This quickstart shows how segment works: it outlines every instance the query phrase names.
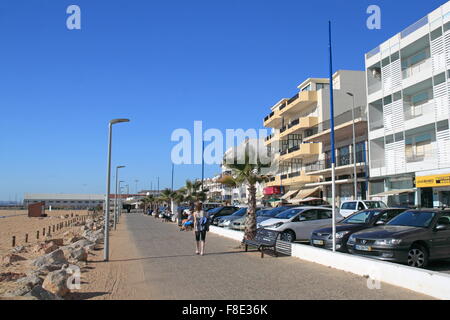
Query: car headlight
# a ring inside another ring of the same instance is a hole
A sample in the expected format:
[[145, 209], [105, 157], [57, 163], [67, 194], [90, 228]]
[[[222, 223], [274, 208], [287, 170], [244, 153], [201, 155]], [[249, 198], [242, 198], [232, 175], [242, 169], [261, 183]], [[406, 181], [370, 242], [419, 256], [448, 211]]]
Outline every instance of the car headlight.
[[353, 235], [351, 235], [348, 240], [348, 243], [355, 243], [356, 241], [356, 237]]
[[351, 231], [340, 231], [342, 232], [337, 232], [336, 235], [336, 239], [341, 239]]
[[397, 245], [401, 243], [403, 241], [400, 239], [383, 239], [379, 240], [376, 240], [374, 243], [374, 245]]
[[285, 223], [281, 222], [278, 222], [278, 223], [268, 226], [270, 228], [277, 228], [283, 225]]

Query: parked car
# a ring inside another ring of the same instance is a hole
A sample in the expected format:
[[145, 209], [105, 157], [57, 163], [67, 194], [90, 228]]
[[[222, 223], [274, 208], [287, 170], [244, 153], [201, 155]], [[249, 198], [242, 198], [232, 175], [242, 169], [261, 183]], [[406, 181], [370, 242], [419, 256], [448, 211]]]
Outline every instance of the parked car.
[[[230, 227], [232, 222], [235, 220], [239, 219], [246, 216], [248, 209], [248, 207], [241, 207], [240, 209], [235, 212], [231, 215], [221, 217], [218, 221], [218, 226], [221, 227]], [[257, 215], [260, 210], [264, 207], [257, 207], [256, 209], [256, 213]]]
[[358, 201], [344, 201], [342, 202], [340, 207], [339, 214], [344, 217], [347, 217], [354, 213], [362, 210], [371, 209], [385, 209], [389, 207], [382, 201], [356, 200]]
[[[230, 228], [234, 230], [239, 230], [241, 231], [245, 229], [246, 215], [245, 215], [237, 219], [236, 219], [230, 224]], [[273, 209], [274, 208], [262, 208], [259, 210], [257, 210], [256, 214], [257, 218], [265, 214], [269, 211]]]
[[[261, 227], [272, 230], [281, 232], [281, 239], [285, 241], [292, 242], [299, 240], [310, 240], [312, 231], [322, 226], [332, 222], [332, 210], [328, 208], [312, 207], [297, 207], [290, 209], [284, 211], [273, 218], [265, 221], [261, 223]], [[341, 218], [338, 213], [336, 217]]]
[[224, 205], [220, 203], [206, 202], [207, 203], [203, 203], [203, 210], [206, 211], [207, 211], [211, 209], [223, 206]]
[[219, 207], [209, 210], [208, 213], [209, 215], [213, 225], [217, 225], [219, 217], [220, 218], [221, 217], [230, 215], [239, 210], [239, 208], [234, 206], [221, 206], [223, 207]]
[[261, 224], [264, 221], [273, 218], [278, 214], [291, 208], [294, 208], [299, 206], [291, 205], [287, 205], [283, 206], [277, 207], [265, 212], [259, 216], [257, 218], [257, 226]]
[[389, 221], [386, 225], [361, 231], [350, 236], [347, 245], [348, 249], [350, 253], [365, 256], [382, 260], [408, 264], [409, 266], [422, 268], [427, 266], [430, 260], [450, 258], [450, 210], [426, 209], [420, 210], [407, 210]]
[[[399, 214], [405, 211], [407, 209], [394, 209], [391, 208], [387, 209], [369, 209], [357, 212], [346, 218], [339, 223], [336, 224], [336, 251], [347, 252], [347, 240], [353, 233], [376, 226], [383, 225], [390, 220]], [[311, 236], [310, 242], [313, 246], [332, 250], [332, 226], [328, 226], [320, 229], [314, 230]]]

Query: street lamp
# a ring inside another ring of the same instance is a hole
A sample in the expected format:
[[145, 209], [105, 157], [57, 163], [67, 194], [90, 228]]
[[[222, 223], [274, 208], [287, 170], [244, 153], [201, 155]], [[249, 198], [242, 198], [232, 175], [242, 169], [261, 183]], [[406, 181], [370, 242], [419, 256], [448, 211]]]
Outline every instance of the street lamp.
[[105, 222], [105, 229], [104, 252], [104, 261], [109, 261], [109, 220], [110, 200], [109, 202], [110, 194], [110, 190], [111, 160], [112, 138], [112, 126], [115, 124], [125, 122], [129, 122], [129, 119], [114, 119], [109, 121], [109, 131], [108, 146], [107, 169], [107, 176], [106, 195], [106, 199]]
[[115, 202], [114, 219], [114, 230], [116, 230], [116, 226], [118, 222], [118, 196], [117, 198], [118, 192], [118, 173], [119, 169], [124, 168], [126, 167], [124, 166], [116, 166], [116, 183], [115, 198]]
[[347, 95], [351, 96], [353, 101], [352, 113], [352, 117], [353, 125], [352, 123], [353, 137], [353, 150], [354, 178], [354, 200], [357, 200], [357, 177], [356, 158], [356, 144], [355, 125], [355, 117], [354, 113], [355, 105], [355, 98], [353, 93], [347, 92]]

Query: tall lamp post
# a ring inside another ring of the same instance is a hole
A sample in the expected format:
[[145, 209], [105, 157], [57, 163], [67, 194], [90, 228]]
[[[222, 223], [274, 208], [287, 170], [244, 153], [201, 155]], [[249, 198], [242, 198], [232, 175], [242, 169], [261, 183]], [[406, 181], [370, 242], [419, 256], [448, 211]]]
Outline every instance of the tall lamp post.
[[122, 212], [123, 205], [122, 200], [122, 196], [121, 198], [123, 187], [121, 186], [121, 182], [122, 183], [126, 181], [119, 181], [119, 198], [118, 202], [119, 200], [118, 213], [118, 217], [120, 217]]
[[347, 95], [351, 96], [353, 101], [352, 113], [352, 117], [353, 125], [352, 123], [353, 137], [353, 150], [354, 178], [354, 200], [357, 200], [357, 177], [356, 158], [356, 143], [355, 124], [355, 116], [354, 112], [355, 106], [355, 99], [354, 94], [350, 93], [352, 92], [347, 92]]
[[109, 220], [110, 200], [109, 202], [110, 195], [110, 191], [111, 169], [111, 160], [112, 138], [112, 126], [115, 124], [125, 122], [129, 122], [129, 119], [114, 119], [109, 121], [109, 129], [108, 148], [107, 169], [106, 198], [105, 203], [106, 201], [105, 220], [105, 229], [104, 252], [104, 261], [109, 261]]
[[118, 181], [119, 181], [118, 177], [118, 173], [119, 169], [124, 168], [126, 167], [124, 166], [116, 166], [116, 181], [115, 198], [115, 202], [114, 219], [114, 230], [116, 230], [116, 226], [118, 222]]

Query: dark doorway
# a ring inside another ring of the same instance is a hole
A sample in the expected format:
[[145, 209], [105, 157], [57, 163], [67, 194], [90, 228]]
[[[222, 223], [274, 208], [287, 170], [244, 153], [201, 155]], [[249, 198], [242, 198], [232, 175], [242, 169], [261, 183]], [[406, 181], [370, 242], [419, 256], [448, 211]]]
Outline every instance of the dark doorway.
[[421, 188], [421, 207], [424, 208], [433, 208], [433, 193], [432, 188]]

